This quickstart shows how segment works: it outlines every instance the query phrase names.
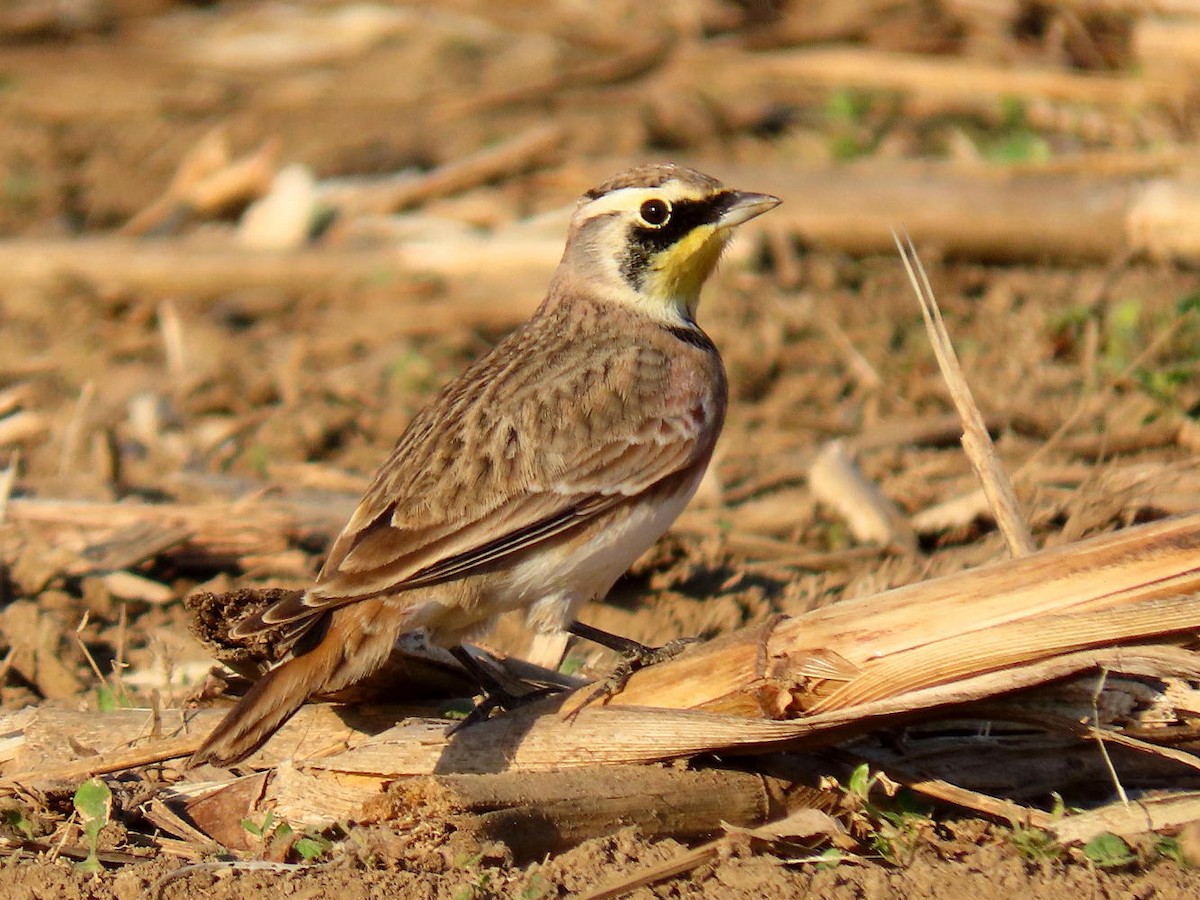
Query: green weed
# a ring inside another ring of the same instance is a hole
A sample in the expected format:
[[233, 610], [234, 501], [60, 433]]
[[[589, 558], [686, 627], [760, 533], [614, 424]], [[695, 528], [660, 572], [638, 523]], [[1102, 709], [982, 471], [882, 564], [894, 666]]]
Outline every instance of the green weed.
[[100, 778], [91, 778], [80, 785], [73, 796], [73, 805], [82, 824], [84, 835], [88, 848], [88, 856], [76, 865], [82, 870], [95, 873], [101, 871], [101, 865], [97, 855], [99, 834], [110, 819], [112, 803], [112, 792]]

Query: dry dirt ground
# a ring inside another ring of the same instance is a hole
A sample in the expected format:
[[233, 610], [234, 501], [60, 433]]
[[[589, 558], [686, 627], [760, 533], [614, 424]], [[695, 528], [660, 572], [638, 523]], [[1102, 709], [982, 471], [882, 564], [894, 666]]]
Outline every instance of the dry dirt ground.
[[[486, 185], [421, 201], [425, 229], [487, 228], [562, 208], [600, 176], [632, 159], [678, 159], [715, 172], [762, 173], [747, 189], [772, 191], [771, 166], [824, 165], [843, 157], [955, 156], [966, 142], [996, 164], [1193, 138], [1187, 110], [1119, 112], [1101, 124], [1044, 128], [1005, 114], [904, 108], [893, 96], [796, 85], [791, 105], [681, 87], [672, 47], [635, 47], [629, 37], [676, 34], [693, 61], [706, 48], [798, 45], [796, 16], [774, 17], [772, 4], [673, 3], [657, 17], [622, 2], [604, 17], [573, 4], [355, 6], [96, 2], [97, 18], [12, 29], [0, 52], [0, 233], [26, 248], [33, 273], [42, 248], [119, 230], [167, 189], [182, 160], [219, 125], [237, 156], [273, 140], [280, 163], [303, 162], [320, 178], [373, 175], [449, 163], [548, 121], [562, 125], [566, 142], [554, 155]], [[194, 503], [289, 489], [352, 498], [432, 391], [532, 310], [549, 269], [542, 263], [467, 276], [365, 272], [335, 282], [204, 285], [204, 270], [183, 278], [25, 277], [23, 267], [0, 273], [0, 474], [13, 466], [12, 497], [104, 502], [128, 498]], [[721, 270], [700, 313], [729, 366], [733, 405], [712, 476], [678, 525], [585, 620], [647, 642], [724, 633], [744, 625], [1002, 558], [1005, 550], [986, 514], [922, 532], [916, 548], [868, 548], [808, 488], [808, 465], [825, 441], [909, 425], [924, 435], [862, 448], [861, 467], [908, 516], [969, 492], [975, 485], [952, 426], [935, 427], [951, 411], [899, 261], [761, 232]], [[941, 256], [934, 244], [922, 248], [959, 353], [1006, 462], [1015, 470], [1054, 437], [1021, 484], [1020, 496], [1039, 543], [1051, 544], [1196, 507], [1200, 279], [1189, 266], [1132, 258], [999, 263]], [[16, 794], [6, 816], [0, 892], [9, 897], [258, 897], [561, 897], [583, 892], [682, 853], [682, 843], [621, 830], [537, 862], [511, 861], [500, 846], [456, 857], [435, 834], [349, 826], [311, 865], [252, 864], [238, 870], [152, 850], [154, 829], [127, 808], [101, 834], [101, 848], [147, 856], [88, 875], [62, 854], [19, 850], [22, 823], [48, 845], [82, 846], [69, 804], [72, 786]], [[211, 662], [190, 634], [182, 598], [200, 586], [303, 585], [321, 563], [320, 539], [241, 554], [164, 555], [137, 568], [135, 588], [67, 571], [62, 528], [13, 518], [0, 534], [4, 707], [106, 708], [117, 682], [128, 704], [183, 703]], [[1186, 841], [1135, 840], [1126, 859], [1100, 861], [950, 808], [937, 808], [912, 832], [840, 865], [731, 840], [715, 858], [630, 894], [637, 897], [1179, 897], [1200, 895]], [[955, 18], [954, 4], [865, 3], [826, 34], [872, 48], [1114, 70], [1128, 64], [1130, 18], [1084, 13], [1059, 21], [1041, 4], [1012, 4], [1011, 17], [991, 24]], [[138, 240], [178, 253], [175, 275], [194, 265], [187, 250], [226, 240], [245, 198], [209, 210], [174, 209]], [[342, 247], [404, 239], [380, 216], [316, 237]], [[1063, 784], [1068, 805], [1111, 795], [1108, 780]], [[358, 12], [354, 24], [297, 25], [297, 11]], [[570, 664], [600, 673], [612, 657], [572, 646]], [[499, 650], [521, 650], [522, 635], [510, 625], [492, 639]], [[1051, 809], [1049, 789], [1023, 800]]]

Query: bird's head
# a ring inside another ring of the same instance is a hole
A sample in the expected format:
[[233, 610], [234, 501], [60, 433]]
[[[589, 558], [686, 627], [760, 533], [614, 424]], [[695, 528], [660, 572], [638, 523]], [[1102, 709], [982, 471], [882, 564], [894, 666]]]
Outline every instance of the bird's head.
[[569, 276], [575, 284], [669, 322], [693, 322], [701, 287], [713, 270], [735, 227], [781, 203], [775, 196], [729, 190], [717, 180], [693, 169], [674, 165], [645, 165], [618, 174], [582, 196], [572, 219], [559, 277]]

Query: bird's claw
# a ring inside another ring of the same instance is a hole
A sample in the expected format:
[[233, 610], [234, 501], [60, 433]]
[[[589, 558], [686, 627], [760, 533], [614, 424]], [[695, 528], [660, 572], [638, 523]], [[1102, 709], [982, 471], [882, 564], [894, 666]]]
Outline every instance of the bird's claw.
[[673, 659], [682, 653], [689, 646], [701, 641], [698, 637], [677, 638], [657, 648], [638, 644], [638, 648], [625, 655], [621, 661], [606, 678], [593, 689], [584, 700], [569, 713], [567, 720], [572, 722], [582, 709], [598, 701], [603, 704], [623, 690], [634, 673], [644, 668]]

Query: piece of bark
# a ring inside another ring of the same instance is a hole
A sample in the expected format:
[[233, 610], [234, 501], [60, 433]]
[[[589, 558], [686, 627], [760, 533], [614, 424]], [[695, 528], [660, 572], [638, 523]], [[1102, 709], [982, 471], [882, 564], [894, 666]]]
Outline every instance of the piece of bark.
[[828, 764], [813, 757], [794, 756], [778, 775], [714, 768], [687, 769], [650, 766], [598, 766], [559, 771], [425, 776], [392, 781], [366, 773], [341, 773], [336, 779], [312, 767], [285, 761], [273, 769], [214, 786], [176, 786], [172, 803], [203, 832], [235, 850], [248, 842], [237, 830], [244, 818], [260, 818], [268, 808], [288, 823], [320, 826], [332, 820], [353, 820], [359, 823], [404, 822], [416, 818], [449, 820], [455, 831], [458, 855], [474, 853], [481, 844], [503, 840], [518, 860], [531, 860], [632, 824], [647, 835], [694, 839], [718, 831], [724, 824], [755, 825], [799, 808], [836, 809], [837, 797], [818, 786]]
[[236, 850], [249, 850], [255, 848], [256, 838], [241, 825], [246, 818], [255, 816], [264, 797], [271, 775], [267, 772], [260, 772], [249, 776], [235, 779], [213, 790], [179, 804], [186, 822], [192, 824], [211, 839], [225, 847]]

